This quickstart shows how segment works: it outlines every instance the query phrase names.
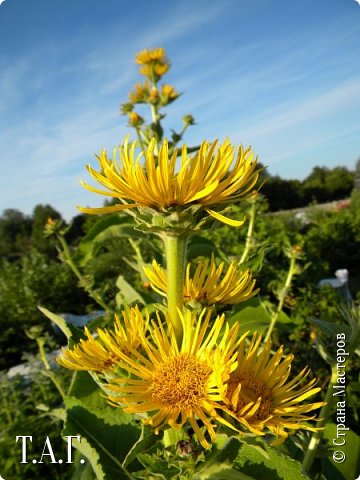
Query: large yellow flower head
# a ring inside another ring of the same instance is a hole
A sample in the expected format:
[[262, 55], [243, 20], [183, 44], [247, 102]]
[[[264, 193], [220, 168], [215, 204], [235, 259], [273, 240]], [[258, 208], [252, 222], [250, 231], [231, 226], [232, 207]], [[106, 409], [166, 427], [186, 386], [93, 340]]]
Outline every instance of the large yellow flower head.
[[[143, 338], [141, 347], [142, 353], [131, 348], [129, 354], [119, 352], [122, 368], [131, 372], [131, 377], [117, 378], [113, 376], [103, 390], [109, 394], [108, 399], [111, 404], [122, 407], [126, 412], [142, 414], [146, 411], [148, 415], [144, 423], [153, 426], [156, 432], [168, 426], [178, 429], [188, 422], [194, 430], [197, 437], [204, 448], [210, 448], [208, 434], [212, 442], [216, 437], [213, 421], [223, 421], [216, 411], [223, 399], [225, 384], [235, 366], [236, 356], [235, 351], [238, 344], [237, 325], [230, 329], [227, 325], [223, 328], [224, 316], [219, 316], [210, 328], [211, 313], [203, 311], [198, 318], [189, 312], [181, 316], [184, 332], [181, 347], [177, 342], [169, 318], [164, 326], [160, 320], [153, 322], [150, 335]], [[220, 333], [224, 334], [220, 340]]]
[[[184, 302], [196, 302], [206, 305], [232, 305], [240, 303], [253, 297], [258, 291], [258, 289], [254, 290], [256, 280], [252, 278], [252, 272], [248, 269], [240, 273], [236, 262], [231, 262], [227, 270], [223, 261], [217, 268], [214, 255], [210, 263], [208, 258], [203, 262], [199, 262], [193, 276], [191, 273], [191, 263], [187, 264], [184, 289]], [[147, 267], [143, 267], [144, 271], [150, 282], [153, 289], [163, 296], [167, 296], [167, 275], [165, 270], [154, 260], [152, 263], [152, 268]]]
[[256, 169], [257, 161], [249, 148], [245, 149], [240, 145], [235, 155], [233, 146], [226, 140], [217, 149], [217, 140], [211, 144], [205, 141], [201, 145], [199, 151], [192, 156], [188, 156], [186, 144], [182, 147], [180, 164], [177, 169], [177, 151], [169, 155], [168, 142], [164, 140], [157, 156], [155, 152], [155, 140], [153, 139], [144, 153], [135, 154], [135, 141], [130, 145], [125, 141], [124, 145], [114, 150], [113, 158], [109, 159], [104, 149], [97, 158], [100, 164], [100, 172], [88, 166], [89, 173], [105, 190], [101, 190], [82, 182], [84, 187], [96, 193], [116, 198], [122, 202], [117, 205], [98, 208], [79, 208], [82, 212], [92, 214], [107, 213], [134, 208], [149, 208], [173, 217], [174, 211], [178, 215], [181, 210], [193, 206], [219, 220], [234, 226], [240, 226], [244, 221], [229, 219], [214, 209], [223, 208], [229, 204], [252, 194], [260, 172]]
[[81, 339], [79, 343], [73, 348], [63, 348], [62, 352], [62, 356], [57, 359], [58, 363], [66, 368], [77, 370], [93, 371], [99, 373], [106, 372], [117, 367], [120, 361], [118, 351], [129, 352], [129, 348], [136, 349], [139, 347], [142, 338], [148, 328], [149, 318], [148, 314], [143, 316], [138, 307], [134, 307], [122, 312], [122, 322], [116, 314], [116, 318], [113, 331], [106, 329], [97, 329], [97, 338], [93, 337], [89, 330], [85, 326], [85, 331], [86, 339]]
[[310, 416], [306, 414], [323, 406], [323, 402], [301, 404], [304, 400], [318, 392], [321, 388], [314, 388], [316, 378], [305, 384], [304, 380], [310, 371], [305, 368], [292, 380], [288, 380], [291, 370], [291, 363], [294, 355], [287, 355], [283, 360], [283, 350], [282, 346], [274, 355], [271, 355], [271, 342], [269, 341], [261, 348], [261, 336], [255, 333], [248, 348], [245, 347], [245, 339], [243, 338], [239, 347], [237, 367], [227, 382], [226, 404], [225, 411], [244, 427], [257, 435], [264, 435], [267, 431], [278, 437], [272, 444], [278, 444], [285, 440], [289, 434], [298, 429], [304, 429], [316, 432], [317, 428], [307, 425], [307, 421], [316, 420], [315, 415]]

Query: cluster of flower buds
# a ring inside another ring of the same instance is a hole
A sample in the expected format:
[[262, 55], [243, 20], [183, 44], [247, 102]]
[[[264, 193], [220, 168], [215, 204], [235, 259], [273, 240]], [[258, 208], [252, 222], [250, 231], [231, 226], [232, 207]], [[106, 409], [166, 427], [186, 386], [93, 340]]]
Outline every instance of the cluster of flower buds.
[[[151, 50], [144, 50], [136, 55], [136, 62], [140, 67], [140, 73], [147, 78], [140, 82], [136, 82], [134, 86], [130, 91], [128, 97], [128, 101], [122, 104], [120, 108], [122, 114], [128, 116], [128, 125], [136, 129], [139, 140], [145, 146], [149, 144], [151, 138], [155, 137], [158, 141], [162, 140], [163, 131], [160, 126], [160, 121], [165, 115], [159, 111], [175, 101], [181, 94], [173, 85], [166, 83], [160, 83], [163, 77], [168, 71], [170, 67], [170, 63], [163, 48], [158, 48]], [[173, 130], [172, 137], [172, 143], [174, 147], [181, 140], [186, 129], [191, 125], [195, 124], [194, 117], [190, 114], [183, 117], [183, 125], [182, 130], [178, 133]], [[149, 105], [151, 112], [151, 122], [147, 125], [145, 119], [135, 110], [136, 106], [141, 105]]]

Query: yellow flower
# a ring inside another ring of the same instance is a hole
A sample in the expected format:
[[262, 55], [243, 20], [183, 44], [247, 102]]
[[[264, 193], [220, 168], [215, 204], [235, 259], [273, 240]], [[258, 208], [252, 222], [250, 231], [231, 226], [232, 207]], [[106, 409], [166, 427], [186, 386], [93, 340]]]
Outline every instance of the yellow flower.
[[[188, 421], [204, 449], [210, 447], [206, 431], [213, 442], [216, 437], [213, 420], [223, 421], [216, 411], [223, 397], [224, 385], [235, 365], [238, 330], [237, 326], [223, 328], [224, 316], [217, 317], [213, 325], [209, 326], [211, 313], [204, 310], [197, 319], [195, 315], [188, 312], [181, 316], [184, 332], [181, 347], [178, 346], [170, 321], [164, 326], [158, 317], [158, 322], [153, 322], [150, 336], [142, 338], [142, 354], [130, 348], [131, 356], [121, 352], [122, 368], [126, 369], [132, 374], [131, 378], [111, 378], [105, 388], [109, 395], [108, 400], [112, 405], [121, 407], [128, 413], [149, 413], [143, 422], [154, 427], [156, 433], [167, 425], [180, 430]], [[220, 341], [220, 333], [224, 333]]]
[[[213, 255], [209, 266], [209, 259], [199, 263], [192, 278], [190, 275], [191, 264], [187, 264], [184, 289], [184, 302], [196, 301], [205, 305], [222, 304], [237, 304], [249, 299], [258, 293], [258, 289], [253, 291], [256, 281], [252, 278], [252, 274], [249, 269], [239, 273], [236, 262], [231, 262], [227, 270], [224, 273], [224, 261], [217, 268]], [[167, 296], [167, 275], [165, 270], [154, 260], [152, 263], [152, 268], [147, 267], [143, 267], [145, 273], [151, 283], [153, 289], [163, 296]]]
[[[230, 219], [208, 207], [223, 207], [242, 198], [250, 196], [258, 179], [259, 172], [256, 168], [257, 162], [249, 147], [245, 150], [241, 145], [234, 156], [234, 147], [226, 140], [217, 148], [217, 140], [211, 144], [205, 141], [201, 144], [199, 151], [190, 157], [185, 144], [182, 148], [180, 165], [177, 169], [177, 150], [169, 158], [168, 143], [166, 139], [162, 144], [157, 157], [155, 153], [155, 139], [153, 139], [145, 152], [135, 156], [135, 141], [129, 146], [126, 139], [124, 145], [114, 150], [114, 159], [109, 159], [104, 149], [97, 158], [100, 164], [99, 172], [88, 166], [88, 170], [92, 177], [106, 189], [100, 190], [82, 182], [84, 187], [96, 193], [120, 199], [124, 203], [100, 208], [78, 208], [82, 212], [91, 214], [106, 213], [137, 207], [151, 207], [161, 213], [173, 207], [184, 208], [193, 205], [200, 205], [208, 214], [221, 221], [233, 226], [243, 225], [244, 219], [240, 221]], [[140, 163], [142, 154], [145, 158], [144, 165]], [[116, 158], [118, 151], [121, 158]]]
[[156, 48], [158, 49], [148, 50], [146, 49], [136, 55], [136, 63], [142, 66], [140, 68], [140, 73], [144, 75], [153, 81], [156, 81], [169, 70], [170, 64], [166, 56], [165, 50], [162, 48]]
[[145, 49], [137, 54], [136, 55], [136, 63], [140, 65], [145, 65], [151, 63], [155, 61], [160, 62], [166, 62], [166, 54], [164, 48], [155, 48], [157, 49], [148, 50], [150, 49]]
[[129, 348], [137, 349], [141, 343], [141, 339], [147, 330], [149, 319], [148, 315], [144, 318], [138, 307], [134, 307], [122, 312], [123, 322], [121, 322], [119, 317], [115, 314], [114, 332], [107, 329], [97, 329], [97, 336], [95, 339], [86, 326], [85, 331], [86, 339], [82, 339], [73, 349], [63, 348], [62, 352], [62, 356], [57, 359], [58, 363], [68, 369], [102, 372], [106, 371], [115, 367], [119, 364], [120, 358], [118, 354], [119, 350], [129, 352]]
[[176, 90], [173, 86], [168, 84], [164, 84], [163, 86], [162, 84], [161, 94], [166, 104], [171, 102], [178, 98], [180, 94]]
[[174, 98], [175, 98], [179, 95], [178, 93], [173, 86], [168, 84], [164, 84], [163, 86], [162, 84], [162, 94], [169, 97]]
[[170, 66], [167, 64], [156, 64], [152, 65], [145, 65], [140, 68], [140, 73], [149, 78], [151, 78], [153, 73], [155, 74], [157, 78], [162, 76], [163, 75], [169, 70]]
[[152, 103], [156, 103], [159, 97], [159, 93], [157, 88], [156, 87], [152, 87], [150, 93], [150, 99]]
[[144, 122], [144, 120], [137, 112], [133, 111], [128, 114], [129, 121], [129, 125], [134, 126], [134, 127], [142, 125]]
[[139, 83], [135, 83], [134, 90], [130, 91], [129, 96], [130, 101], [134, 103], [141, 103], [145, 101], [149, 94], [150, 87], [148, 82], [144, 82], [144, 84]]
[[294, 430], [301, 429], [316, 431], [316, 427], [309, 426], [306, 422], [310, 420], [317, 420], [314, 415], [309, 416], [305, 414], [323, 406], [323, 402], [301, 404], [304, 400], [318, 392], [321, 388], [314, 388], [316, 378], [305, 384], [304, 380], [309, 373], [307, 368], [303, 369], [294, 379], [288, 380], [291, 370], [291, 363], [294, 355], [288, 355], [283, 359], [283, 350], [282, 346], [274, 355], [271, 355], [271, 341], [268, 342], [260, 349], [261, 336], [255, 333], [248, 348], [245, 347], [244, 338], [242, 340], [239, 347], [237, 367], [227, 382], [226, 404], [225, 411], [246, 428], [257, 435], [264, 435], [267, 430], [278, 438], [272, 444], [278, 444], [285, 440]]

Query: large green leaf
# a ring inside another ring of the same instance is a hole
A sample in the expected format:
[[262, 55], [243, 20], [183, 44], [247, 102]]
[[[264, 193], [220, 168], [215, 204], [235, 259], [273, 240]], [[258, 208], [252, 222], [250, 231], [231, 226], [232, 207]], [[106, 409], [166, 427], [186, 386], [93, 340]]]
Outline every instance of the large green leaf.
[[143, 427], [142, 430], [141, 435], [138, 440], [133, 446], [131, 450], [128, 453], [123, 462], [123, 466], [127, 468], [134, 460], [136, 460], [139, 453], [144, 453], [157, 448], [157, 444], [158, 444], [162, 437], [160, 434], [156, 435], [153, 428], [149, 427]]
[[211, 254], [218, 254], [218, 249], [215, 244], [211, 241], [198, 235], [193, 235], [189, 240], [187, 247], [187, 258], [190, 260], [200, 256], [211, 257]]
[[[83, 406], [79, 401], [77, 405], [75, 399], [65, 399], [65, 404], [67, 411], [66, 421], [63, 433], [65, 436], [74, 435], [80, 435], [82, 441], [78, 442], [74, 441], [74, 446], [87, 458], [83, 460], [90, 462], [98, 480], [113, 480], [117, 478], [122, 479], [132, 478], [128, 471], [121, 465], [126, 455], [139, 436], [139, 429], [133, 425], [126, 423], [121, 423], [117, 425], [113, 425], [104, 418], [100, 418]], [[121, 422], [121, 415], [118, 421]]]
[[224, 434], [219, 434], [215, 443], [212, 448], [211, 453], [205, 456], [205, 461], [199, 472], [195, 475], [194, 480], [206, 480], [210, 478], [214, 480], [223, 478], [231, 480], [235, 478], [234, 475], [238, 475], [239, 480], [253, 480], [248, 477], [239, 476], [239, 473], [232, 469], [232, 465], [238, 454], [241, 444], [238, 438], [228, 436]]
[[[101, 394], [101, 389], [88, 372], [82, 371], [77, 371], [75, 375], [68, 393], [67, 402], [67, 406], [78, 405], [80, 404], [99, 417], [105, 420], [108, 424], [117, 425], [120, 423], [133, 423], [133, 416], [129, 414], [125, 414], [121, 409], [109, 405], [105, 399]], [[139, 430], [139, 437], [140, 435], [140, 428]]]
[[239, 323], [240, 333], [244, 333], [248, 331], [252, 332], [256, 331], [260, 332], [264, 332], [269, 326], [271, 317], [268, 311], [260, 301], [257, 297], [251, 299], [236, 307], [236, 313], [229, 318], [229, 322], [231, 325], [237, 322]]
[[[329, 479], [344, 480], [354, 480], [359, 478], [360, 470], [360, 438], [357, 434], [350, 430], [345, 432], [345, 436], [338, 438], [346, 440], [344, 446], [334, 447], [333, 440], [337, 438], [336, 425], [331, 423], [326, 425], [324, 432], [324, 438], [326, 438], [333, 447], [335, 451], [343, 452], [344, 456], [344, 461], [341, 463], [336, 463], [332, 457], [329, 457], [322, 460], [322, 473], [324, 473], [325, 477]], [[336, 440], [338, 444], [340, 442]]]
[[334, 323], [319, 319], [313, 318], [309, 320], [316, 325], [324, 332], [332, 336], [336, 336], [336, 334], [343, 333], [345, 333], [346, 338], [350, 338], [351, 334], [351, 332], [350, 328], [345, 325], [341, 324]]
[[170, 480], [175, 477], [177, 479], [181, 469], [174, 465], [169, 465], [167, 460], [164, 458], [155, 457], [147, 453], [139, 453], [137, 456], [138, 459], [146, 469], [146, 475], [138, 477], [146, 479], [150, 477], [150, 474], [156, 475], [156, 478]]
[[141, 433], [140, 429], [134, 422], [133, 416], [125, 413], [119, 408], [110, 406], [101, 394], [101, 390], [89, 373], [80, 371], [76, 373], [65, 401], [66, 417], [63, 435], [81, 435], [81, 443], [74, 442], [74, 446], [83, 454], [91, 465], [96, 475], [99, 480], [111, 480], [117, 478], [131, 478], [126, 468], [122, 467], [122, 462], [139, 438]]
[[257, 480], [304, 480], [309, 478], [301, 471], [301, 464], [298, 462], [283, 454], [278, 450], [269, 446], [264, 444], [264, 450], [266, 455], [253, 445], [243, 443], [240, 449], [236, 460], [234, 464], [234, 468], [243, 474], [248, 475]]
[[240, 472], [225, 465], [218, 465], [210, 469], [204, 474], [195, 475], [194, 480], [255, 480], [254, 478], [244, 474]]
[[92, 257], [96, 249], [98, 249], [100, 244], [103, 244], [106, 238], [114, 237], [115, 232], [111, 229], [108, 234], [103, 235], [106, 230], [113, 227], [125, 228], [129, 229], [132, 224], [131, 220], [127, 215], [123, 216], [119, 214], [112, 215], [103, 217], [98, 220], [80, 242], [74, 255], [74, 260], [81, 265], [85, 265]]
[[68, 340], [70, 346], [79, 342], [81, 338], [86, 338], [82, 330], [69, 323], [65, 322], [64, 318], [54, 313], [43, 307], [38, 306], [39, 310], [48, 318], [56, 324], [64, 334]]
[[[89, 373], [80, 371], [76, 373], [69, 392], [69, 396], [65, 399], [66, 417], [64, 435], [81, 435], [81, 443], [74, 442], [74, 446], [88, 459], [98, 478], [106, 480], [129, 478], [129, 471], [138, 471], [143, 468], [138, 456], [159, 447], [162, 436], [154, 434], [153, 429], [145, 427], [141, 430], [133, 415], [124, 413], [120, 408], [110, 406], [101, 394], [101, 390]], [[82, 474], [82, 470], [79, 466], [78, 476]]]
[[88, 462], [83, 464], [79, 462], [82, 458], [82, 457], [81, 453], [77, 450], [75, 453], [74, 458], [74, 466], [77, 465], [75, 466], [73, 475], [71, 476], [71, 480], [96, 480], [95, 472], [92, 468], [90, 463]]
[[121, 274], [116, 281], [116, 285], [120, 290], [116, 297], [116, 301], [117, 305], [121, 305], [125, 303], [125, 304], [129, 305], [133, 303], [140, 303], [146, 305], [146, 301], [141, 294], [134, 289], [125, 279]]

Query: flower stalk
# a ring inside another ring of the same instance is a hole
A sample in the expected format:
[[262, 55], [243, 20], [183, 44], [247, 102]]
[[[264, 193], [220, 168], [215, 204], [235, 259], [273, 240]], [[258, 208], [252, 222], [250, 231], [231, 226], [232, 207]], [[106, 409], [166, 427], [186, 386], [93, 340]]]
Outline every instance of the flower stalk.
[[65, 263], [67, 263], [75, 275], [78, 279], [80, 284], [88, 294], [91, 297], [107, 312], [111, 312], [111, 311], [107, 304], [103, 300], [99, 294], [93, 290], [80, 271], [73, 259], [68, 245], [63, 235], [61, 234], [57, 234], [58, 240], [62, 248], [62, 258]]
[[251, 205], [249, 217], [248, 231], [247, 232], [244, 250], [241, 258], [239, 262], [239, 265], [243, 264], [247, 259], [249, 254], [249, 252], [253, 245], [253, 232], [255, 223], [256, 213], [256, 203], [254, 200]]
[[322, 438], [324, 434], [324, 428], [327, 420], [329, 416], [333, 400], [333, 388], [337, 383], [337, 365], [333, 363], [331, 376], [330, 380], [324, 401], [325, 402], [320, 412], [319, 417], [320, 418], [316, 425], [319, 430], [313, 433], [310, 440], [309, 444], [303, 459], [302, 468], [307, 475], [310, 471], [314, 461], [316, 457], [316, 453], [319, 446]]
[[264, 340], [266, 343], [270, 339], [275, 326], [279, 316], [283, 309], [285, 299], [291, 287], [292, 280], [296, 272], [296, 261], [298, 257], [297, 251], [295, 246], [289, 254], [290, 262], [289, 269], [285, 283], [283, 287], [279, 293], [279, 301], [277, 309], [272, 313], [269, 327]]
[[163, 234], [162, 237], [165, 243], [165, 247], [167, 270], [167, 282], [168, 288], [167, 293], [168, 309], [170, 318], [174, 329], [175, 335], [179, 345], [181, 344], [183, 334], [181, 320], [178, 312], [183, 310], [184, 301], [183, 297], [184, 287], [184, 281], [186, 261], [186, 255], [187, 235], [179, 235]]

